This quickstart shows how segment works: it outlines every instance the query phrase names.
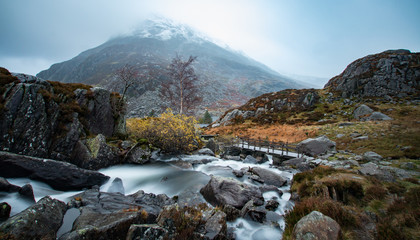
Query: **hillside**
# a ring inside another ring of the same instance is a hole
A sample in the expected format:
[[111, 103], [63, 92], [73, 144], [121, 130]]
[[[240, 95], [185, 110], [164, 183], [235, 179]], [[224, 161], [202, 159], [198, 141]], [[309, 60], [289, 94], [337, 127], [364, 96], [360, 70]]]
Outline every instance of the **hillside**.
[[186, 59], [189, 55], [197, 56], [197, 62], [193, 65], [200, 78], [204, 99], [203, 106], [214, 109], [220, 108], [225, 109], [242, 104], [251, 98], [269, 92], [290, 88], [300, 88], [304, 86], [275, 72], [262, 64], [228, 48], [222, 47], [216, 44], [212, 40], [187, 26], [174, 23], [166, 19], [147, 20], [133, 35], [116, 37], [95, 48], [87, 50], [70, 60], [52, 65], [49, 69], [41, 72], [36, 76], [46, 79], [71, 83], [83, 83], [100, 86], [111, 89], [114, 84], [112, 74], [117, 69], [127, 64], [135, 65], [146, 74], [154, 72], [155, 76], [152, 81], [138, 85], [129, 93], [131, 97], [129, 108], [133, 115], [148, 114], [152, 109], [159, 111], [159, 102], [156, 102], [158, 89], [161, 81], [166, 81], [163, 72], [177, 52]]

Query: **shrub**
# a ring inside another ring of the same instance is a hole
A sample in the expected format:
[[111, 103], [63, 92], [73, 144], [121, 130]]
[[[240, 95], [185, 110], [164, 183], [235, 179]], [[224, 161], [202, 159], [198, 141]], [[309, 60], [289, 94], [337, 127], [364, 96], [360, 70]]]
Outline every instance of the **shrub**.
[[200, 139], [197, 133], [196, 120], [192, 117], [176, 114], [169, 110], [159, 116], [161, 117], [155, 118], [151, 117], [142, 119], [128, 119], [127, 122], [128, 131], [136, 137], [146, 139], [153, 145], [160, 148], [163, 151], [169, 153], [175, 153], [190, 152], [198, 148], [201, 143]]

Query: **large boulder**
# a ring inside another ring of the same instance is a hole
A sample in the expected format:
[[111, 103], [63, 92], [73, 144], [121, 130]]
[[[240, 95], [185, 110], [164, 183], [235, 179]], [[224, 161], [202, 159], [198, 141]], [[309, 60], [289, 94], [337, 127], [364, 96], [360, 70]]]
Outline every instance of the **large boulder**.
[[374, 161], [378, 162], [382, 160], [383, 158], [382, 156], [374, 152], [370, 151], [363, 153], [362, 159], [368, 162]]
[[98, 172], [79, 168], [72, 164], [53, 160], [19, 155], [0, 151], [0, 163], [2, 167], [0, 169], [0, 176], [8, 178], [13, 178], [26, 177], [35, 180], [41, 181], [46, 183], [55, 189], [64, 191], [73, 190], [81, 190], [84, 188], [89, 188], [96, 185], [101, 185], [107, 181], [110, 178]]
[[286, 181], [283, 177], [276, 173], [270, 170], [258, 167], [254, 167], [249, 169], [250, 172], [256, 175], [263, 180], [264, 180], [264, 183], [268, 185], [272, 185], [277, 187], [281, 187], [287, 183], [287, 179]]
[[142, 191], [126, 196], [119, 193], [110, 193], [100, 192], [96, 189], [92, 189], [75, 196], [69, 205], [81, 208], [80, 216], [75, 221], [71, 232], [67, 233], [60, 237], [61, 240], [80, 239], [126, 239], [129, 229], [132, 224], [150, 224], [155, 222], [163, 207], [174, 203], [174, 201], [165, 195], [146, 194]]
[[221, 206], [230, 205], [239, 209], [240, 209], [250, 200], [255, 200], [258, 202], [264, 201], [261, 191], [256, 187], [242, 183], [236, 180], [230, 178], [218, 177], [212, 176], [209, 182], [202, 188], [201, 188], [200, 192], [208, 202], [214, 206]]
[[344, 98], [380, 97], [386, 99], [394, 97], [402, 98], [403, 97], [417, 97], [419, 90], [420, 68], [418, 64], [420, 60], [420, 53], [412, 53], [408, 50], [389, 50], [381, 53], [367, 56], [359, 59], [349, 64], [345, 70], [339, 75], [331, 79], [324, 87], [334, 92], [338, 92]]
[[311, 213], [305, 216], [297, 222], [293, 230], [292, 237], [297, 240], [336, 240], [340, 239], [341, 235], [341, 229], [338, 223], [330, 217], [326, 216], [321, 213], [317, 211], [312, 211]]
[[62, 223], [62, 220], [67, 208], [66, 204], [60, 201], [47, 196], [38, 201], [36, 204], [28, 208], [22, 212], [10, 218], [0, 225], [0, 236], [6, 239], [42, 239], [49, 240], [47, 239], [56, 240], [56, 234]]
[[360, 118], [365, 117], [369, 115], [374, 112], [372, 109], [364, 104], [360, 105], [358, 108], [357, 107], [353, 113], [355, 119], [362, 119]]
[[380, 166], [372, 162], [370, 162], [368, 163], [359, 165], [362, 167], [358, 170], [362, 175], [368, 176], [372, 176], [381, 180], [382, 181], [392, 182], [395, 181], [395, 177], [393, 175], [389, 170], [381, 168]]
[[304, 140], [297, 145], [297, 148], [300, 152], [313, 157], [326, 154], [332, 152], [336, 152], [336, 143], [332, 141], [325, 136], [319, 136], [321, 137], [313, 138], [309, 138], [305, 140]]
[[371, 121], [386, 121], [393, 120], [392, 118], [382, 113], [378, 112], [374, 112], [369, 116], [368, 116], [366, 120]]
[[0, 221], [7, 220], [5, 219], [9, 218], [11, 211], [11, 207], [7, 202], [3, 202], [1, 203], [0, 204]]

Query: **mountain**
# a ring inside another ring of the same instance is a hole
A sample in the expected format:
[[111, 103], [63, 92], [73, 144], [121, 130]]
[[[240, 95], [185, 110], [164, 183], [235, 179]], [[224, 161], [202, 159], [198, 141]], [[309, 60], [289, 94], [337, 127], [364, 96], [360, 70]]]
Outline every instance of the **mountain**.
[[200, 77], [204, 98], [203, 107], [217, 109], [223, 109], [242, 104], [251, 98], [269, 92], [290, 88], [303, 88], [303, 85], [277, 73], [266, 66], [252, 59], [230, 49], [217, 44], [208, 37], [185, 25], [175, 23], [166, 19], [146, 20], [133, 34], [114, 38], [95, 48], [87, 50], [70, 60], [52, 65], [49, 69], [41, 72], [36, 76], [45, 79], [74, 83], [76, 82], [95, 85], [110, 89], [114, 84], [112, 73], [117, 69], [127, 64], [150, 69], [158, 73], [154, 81], [144, 84], [139, 84], [129, 93], [131, 97], [128, 107], [132, 115], [143, 115], [149, 113], [152, 109], [156, 111], [160, 110], [156, 101], [161, 81], [165, 80], [162, 73], [175, 55], [177, 53], [185, 59], [191, 55], [199, 57], [193, 66]]

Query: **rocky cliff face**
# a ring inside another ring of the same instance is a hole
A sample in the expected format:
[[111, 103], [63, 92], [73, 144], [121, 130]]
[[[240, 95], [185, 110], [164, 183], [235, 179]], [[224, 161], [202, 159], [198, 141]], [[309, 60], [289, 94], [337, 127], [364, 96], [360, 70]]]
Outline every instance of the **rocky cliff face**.
[[47, 158], [72, 162], [74, 147], [79, 141], [89, 135], [102, 134], [106, 136], [110, 136], [124, 132], [125, 121], [121, 110], [118, 106], [119, 95], [114, 95], [104, 89], [96, 88], [81, 84], [66, 84], [48, 81], [32, 76], [21, 74], [12, 75], [6, 69], [1, 68], [0, 80], [2, 84], [0, 90], [0, 150], [31, 156]]
[[226, 112], [213, 126], [224, 125], [228, 125], [242, 122], [246, 120], [251, 120], [263, 123], [270, 123], [280, 121], [287, 116], [280, 113], [298, 112], [303, 111], [310, 111], [319, 100], [319, 90], [311, 89], [302, 89], [298, 90], [292, 89], [288, 89], [282, 91], [264, 94], [256, 98], [251, 99], [247, 103], [240, 107]]
[[381, 53], [367, 56], [359, 59], [353, 62], [339, 75], [331, 79], [324, 87], [332, 91], [337, 92], [340, 96], [345, 98], [372, 97], [396, 97], [400, 98], [407, 97], [418, 97], [418, 92], [420, 88], [420, 53], [412, 53], [408, 50], [389, 50]]

